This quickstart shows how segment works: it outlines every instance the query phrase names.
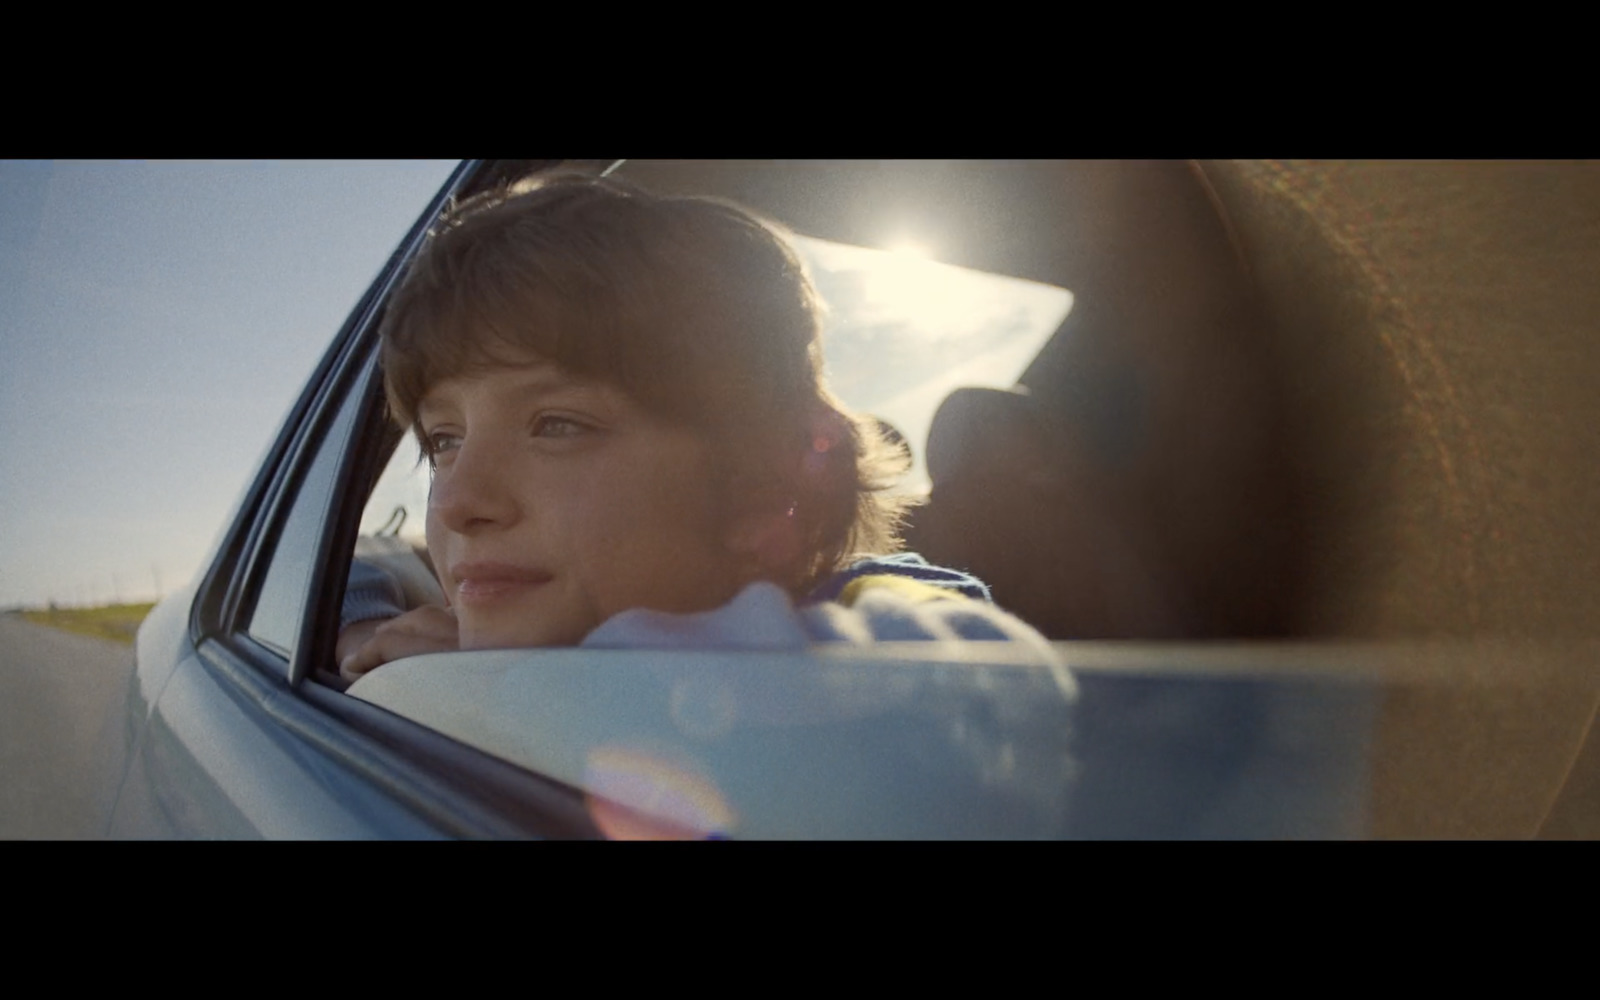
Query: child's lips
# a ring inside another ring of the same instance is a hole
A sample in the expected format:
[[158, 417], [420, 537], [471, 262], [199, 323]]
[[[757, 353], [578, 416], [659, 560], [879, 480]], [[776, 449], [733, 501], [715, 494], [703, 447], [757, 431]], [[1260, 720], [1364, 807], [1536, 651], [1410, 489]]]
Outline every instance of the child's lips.
[[544, 570], [499, 563], [478, 562], [458, 564], [450, 567], [450, 575], [456, 582], [456, 601], [466, 604], [488, 604], [515, 597], [548, 583], [553, 577]]

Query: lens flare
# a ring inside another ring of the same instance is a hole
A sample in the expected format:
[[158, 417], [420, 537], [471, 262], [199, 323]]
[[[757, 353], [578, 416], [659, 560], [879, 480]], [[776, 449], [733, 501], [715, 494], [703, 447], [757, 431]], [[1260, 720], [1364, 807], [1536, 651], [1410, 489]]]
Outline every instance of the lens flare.
[[617, 840], [721, 839], [733, 835], [737, 824], [736, 816], [713, 781], [681, 764], [669, 762], [637, 749], [604, 745], [589, 752], [584, 777], [589, 814], [606, 838]]

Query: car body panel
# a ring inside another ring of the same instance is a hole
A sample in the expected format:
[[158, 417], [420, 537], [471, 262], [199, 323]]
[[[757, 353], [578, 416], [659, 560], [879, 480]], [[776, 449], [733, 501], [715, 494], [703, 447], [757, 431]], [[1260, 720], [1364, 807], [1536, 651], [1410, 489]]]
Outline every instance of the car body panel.
[[218, 650], [206, 655], [188, 648], [186, 624], [192, 593], [169, 597], [140, 636], [140, 663], [130, 692], [127, 766], [107, 833], [118, 838], [339, 839], [383, 837], [408, 839], [438, 837], [440, 833], [314, 745], [294, 737], [271, 710], [273, 699], [291, 697], [286, 685], [276, 691], [252, 680], [226, 676]]

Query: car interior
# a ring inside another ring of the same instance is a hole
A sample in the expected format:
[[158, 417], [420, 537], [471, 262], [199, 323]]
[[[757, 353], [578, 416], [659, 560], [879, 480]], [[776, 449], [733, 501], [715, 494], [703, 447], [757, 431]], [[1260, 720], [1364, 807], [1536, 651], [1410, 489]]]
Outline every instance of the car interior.
[[[1594, 597], [1567, 575], [1599, 554], [1579, 515], [1519, 525], [1518, 512], [1577, 494], [1515, 474], [1538, 456], [1564, 455], [1523, 401], [1566, 391], [1559, 369], [1506, 338], [1553, 331], [1591, 307], [1588, 291], [1542, 283], [1549, 296], [1515, 321], [1517, 250], [1563, 211], [1545, 187], [1598, 182], [1529, 166], [1454, 165], [1198, 164], [1180, 162], [636, 161], [500, 161], [477, 175], [479, 189], [545, 169], [605, 172], [653, 191], [730, 198], [807, 236], [855, 246], [881, 246], [886, 225], [912, 220], [934, 234], [939, 262], [1070, 290], [1072, 309], [1012, 385], [964, 385], [947, 392], [913, 451], [923, 458], [930, 488], [906, 527], [907, 549], [985, 579], [998, 602], [1053, 640], [1079, 678], [1147, 670], [1198, 677], [1308, 678], [1273, 709], [1303, 721], [1300, 768], [1330, 767], [1334, 747], [1363, 771], [1330, 777], [1344, 795], [1304, 826], [1262, 828], [1270, 835], [1409, 837], [1590, 836], [1600, 834], [1600, 752], [1588, 736], [1600, 696], [1591, 631]], [[518, 688], [519, 653], [470, 654], [466, 670], [394, 663], [360, 681], [349, 693], [574, 786], [608, 791], [663, 763], [572, 753], [604, 739], [572, 719], [626, 716], [616, 672], [651, 663], [679, 731], [725, 733], [728, 698], [744, 706], [805, 698], [770, 676], [802, 670], [791, 656], [616, 657], [598, 665], [593, 652], [544, 652], [545, 688]], [[1012, 762], [1036, 797], [1060, 778], [1059, 707], [1074, 694], [1071, 681], [1013, 669]], [[376, 488], [354, 554], [390, 569], [415, 605], [441, 599], [420, 540], [420, 501]], [[732, 806], [683, 765], [656, 782], [679, 797], [658, 812], [689, 829], [727, 829]], [[414, 447], [386, 429], [369, 482], [399, 481], [417, 464]], [[1500, 240], [1477, 239], [1468, 274], [1427, 270], [1428, 254], [1462, 254], [1463, 213]], [[898, 682], [893, 658], [874, 650], [884, 676], [857, 689], [849, 710], [866, 718]], [[1167, 754], [1223, 752], [1231, 708], [1191, 718], [1219, 728], [1211, 750], [1164, 746]], [[915, 652], [921, 662], [1005, 664], [953, 646]], [[818, 832], [791, 816], [794, 826], [747, 824], [739, 832], [778, 836]], [[1119, 717], [1121, 726], [1172, 705], [1154, 693]], [[1376, 202], [1409, 207], [1414, 221], [1374, 219]], [[889, 815], [862, 791], [836, 807]], [[1339, 678], [1371, 682], [1378, 698], [1355, 697]], [[557, 716], [541, 706], [557, 688], [573, 710]], [[964, 751], [994, 769], [998, 743]], [[1551, 349], [1593, 353], [1571, 334]], [[345, 691], [335, 672], [316, 670], [318, 684]], [[888, 831], [940, 830], [934, 817]], [[1267, 787], [1290, 797], [1297, 782], [1287, 775]], [[893, 807], [912, 815], [919, 800], [908, 792]], [[855, 760], [879, 737], [865, 728]]]

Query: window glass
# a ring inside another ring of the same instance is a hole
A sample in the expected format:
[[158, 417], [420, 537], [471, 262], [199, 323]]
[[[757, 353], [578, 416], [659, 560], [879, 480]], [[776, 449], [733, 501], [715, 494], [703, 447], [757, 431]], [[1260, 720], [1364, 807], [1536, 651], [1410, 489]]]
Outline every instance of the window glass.
[[937, 263], [922, 256], [914, 246], [885, 252], [797, 236], [794, 241], [829, 309], [823, 344], [829, 387], [849, 408], [888, 421], [912, 444], [913, 466], [903, 485], [908, 492], [926, 493], [929, 485], [922, 454], [933, 415], [950, 391], [960, 387], [1011, 388], [1072, 308], [1072, 293], [1059, 287]]
[[445, 603], [444, 596], [434, 577], [426, 546], [425, 526], [431, 468], [423, 458], [414, 436], [408, 432], [400, 441], [375, 486], [362, 515], [354, 556], [381, 569], [402, 588], [407, 607]]
[[418, 547], [425, 547], [425, 520], [430, 478], [428, 464], [424, 459], [413, 435], [408, 433], [399, 443], [375, 486], [364, 511], [360, 525], [360, 535], [397, 538]]
[[361, 393], [353, 390], [345, 398], [297, 492], [290, 514], [279, 529], [270, 564], [249, 622], [249, 635], [288, 656], [292, 655], [308, 600], [308, 590], [322, 525], [329, 507], [339, 461], [348, 444], [355, 421], [360, 413]]

